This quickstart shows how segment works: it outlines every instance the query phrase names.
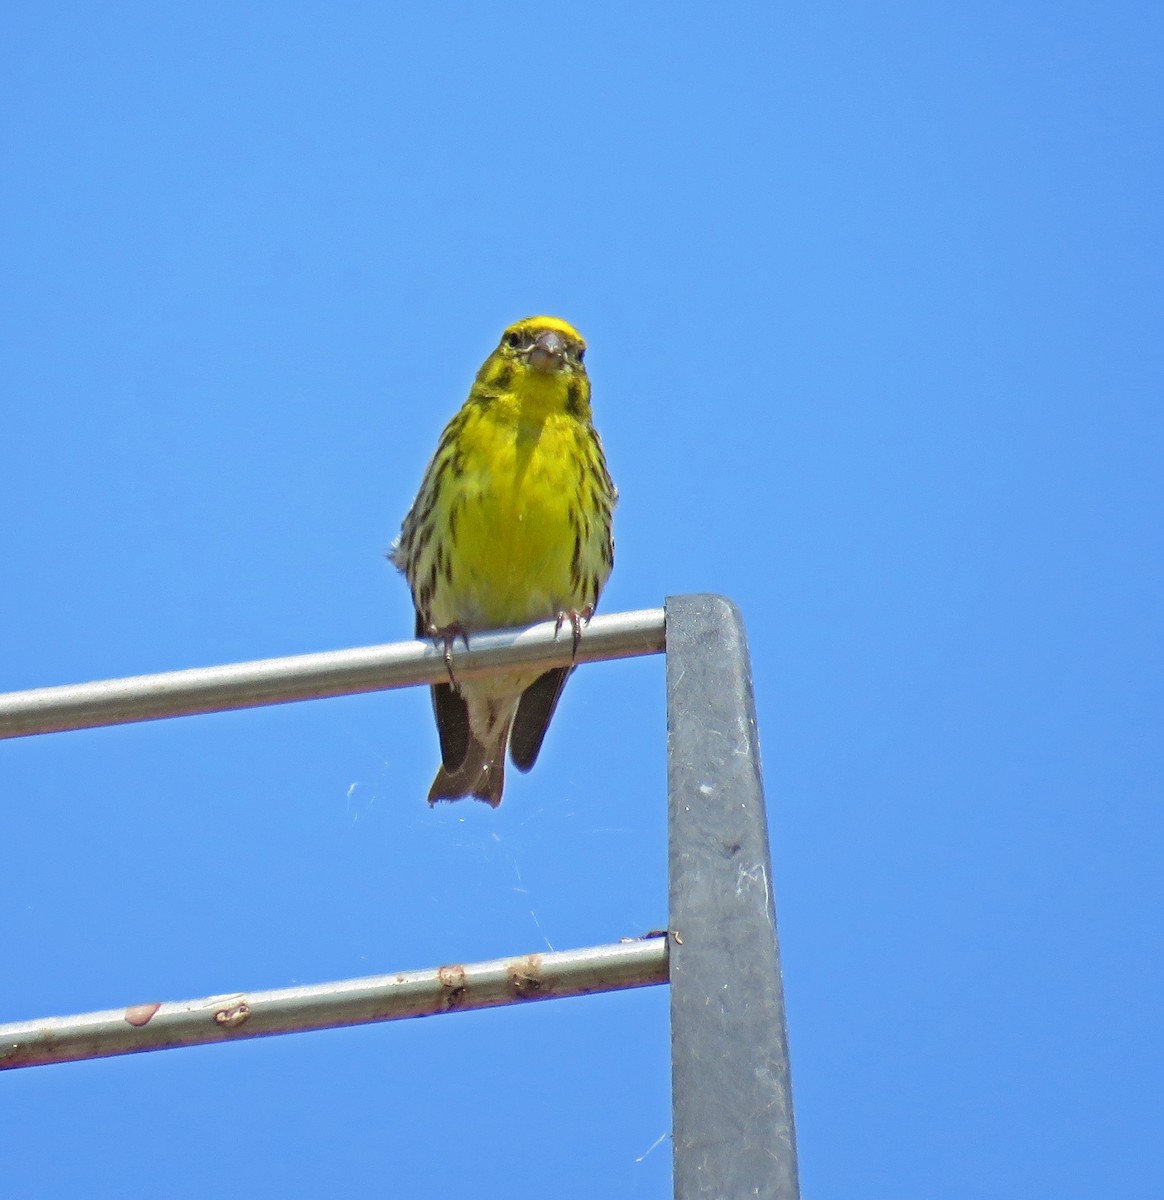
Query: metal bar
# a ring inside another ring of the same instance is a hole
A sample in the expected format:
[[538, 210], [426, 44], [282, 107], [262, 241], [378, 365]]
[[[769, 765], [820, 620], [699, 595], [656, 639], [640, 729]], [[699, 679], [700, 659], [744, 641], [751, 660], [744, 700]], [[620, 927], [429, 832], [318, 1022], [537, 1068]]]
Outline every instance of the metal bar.
[[799, 1194], [786, 1028], [759, 752], [746, 640], [739, 610], [723, 597], [699, 595], [671, 598], [666, 602], [670, 895], [674, 1193], [679, 1200], [742, 1196], [795, 1200]]
[[[376, 646], [0, 694], [0, 739], [236, 709], [441, 682], [448, 676], [442, 650], [429, 641], [419, 640]], [[560, 631], [552, 621], [522, 629], [473, 634], [468, 649], [459, 641], [451, 648], [453, 669], [458, 678], [514, 667], [565, 665], [571, 661], [572, 641], [568, 625]], [[583, 630], [575, 661], [584, 662], [661, 653], [665, 648], [663, 609], [651, 609], [596, 617]]]
[[661, 984], [668, 978], [667, 938], [659, 936], [609, 945], [341, 981], [319, 985], [211, 997], [199, 1000], [137, 1005], [122, 1009], [0, 1026], [0, 1069], [8, 1069], [416, 1017]]

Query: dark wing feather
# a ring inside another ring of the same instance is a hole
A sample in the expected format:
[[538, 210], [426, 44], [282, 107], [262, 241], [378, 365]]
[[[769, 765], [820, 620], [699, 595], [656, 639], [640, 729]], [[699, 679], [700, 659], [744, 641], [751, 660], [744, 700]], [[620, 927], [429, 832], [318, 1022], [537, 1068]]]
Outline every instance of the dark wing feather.
[[566, 682], [574, 667], [558, 667], [542, 674], [522, 693], [511, 731], [510, 754], [514, 764], [521, 772], [528, 772], [535, 764], [547, 730]]
[[[439, 737], [443, 766], [449, 773], [456, 773], [466, 762], [470, 745], [470, 730], [467, 705], [457, 690], [450, 683], [440, 683], [431, 688], [432, 703]], [[415, 634], [418, 639], [429, 635], [429, 626], [418, 609], [416, 613]]]
[[458, 691], [449, 683], [440, 683], [431, 688], [433, 707], [440, 742], [442, 762], [447, 771], [454, 773], [464, 765], [468, 755], [470, 744], [470, 728], [467, 704]]

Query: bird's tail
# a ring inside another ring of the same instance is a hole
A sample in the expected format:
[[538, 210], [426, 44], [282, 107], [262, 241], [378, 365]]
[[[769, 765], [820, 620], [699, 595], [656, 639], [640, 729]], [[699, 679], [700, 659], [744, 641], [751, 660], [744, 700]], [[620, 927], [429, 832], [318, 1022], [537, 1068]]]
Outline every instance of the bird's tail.
[[471, 734], [468, 751], [462, 764], [455, 771], [449, 771], [442, 765], [438, 771], [428, 795], [430, 806], [442, 800], [454, 800], [469, 796], [484, 801], [494, 808], [500, 806], [504, 784], [505, 751], [509, 733], [509, 723], [505, 724], [496, 738], [491, 738], [488, 746]]

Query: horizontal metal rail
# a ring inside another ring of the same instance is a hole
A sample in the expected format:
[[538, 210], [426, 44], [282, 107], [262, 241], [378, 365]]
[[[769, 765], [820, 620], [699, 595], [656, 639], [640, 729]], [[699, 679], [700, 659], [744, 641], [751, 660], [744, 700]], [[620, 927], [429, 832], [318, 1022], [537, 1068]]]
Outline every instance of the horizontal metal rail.
[[[448, 677], [443, 648], [427, 640], [406, 642], [0, 694], [0, 739], [260, 706], [440, 682]], [[451, 648], [453, 671], [458, 678], [514, 667], [551, 667], [570, 663], [573, 639], [568, 623], [559, 629], [552, 620], [528, 628], [472, 634], [468, 649], [459, 638]], [[658, 608], [595, 617], [583, 630], [575, 658], [582, 662], [655, 654], [665, 651], [664, 609]]]
[[0, 1025], [0, 1070], [386, 1021], [661, 984], [668, 981], [668, 948], [665, 936], [651, 936], [617, 944], [346, 980], [318, 985], [226, 995], [190, 1001], [142, 1004], [104, 1012]]

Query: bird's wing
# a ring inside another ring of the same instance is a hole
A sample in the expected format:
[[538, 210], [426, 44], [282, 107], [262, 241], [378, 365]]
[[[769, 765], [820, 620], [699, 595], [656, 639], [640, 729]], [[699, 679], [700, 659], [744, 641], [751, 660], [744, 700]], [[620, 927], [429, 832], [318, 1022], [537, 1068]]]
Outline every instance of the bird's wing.
[[528, 772], [535, 764], [547, 730], [568, 677], [573, 672], [573, 667], [563, 666], [545, 672], [526, 688], [521, 696], [511, 731], [510, 752], [513, 763], [521, 772]]

